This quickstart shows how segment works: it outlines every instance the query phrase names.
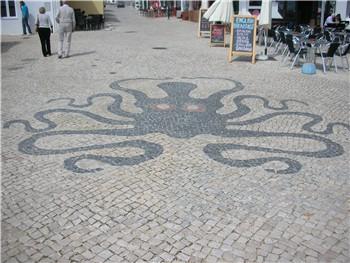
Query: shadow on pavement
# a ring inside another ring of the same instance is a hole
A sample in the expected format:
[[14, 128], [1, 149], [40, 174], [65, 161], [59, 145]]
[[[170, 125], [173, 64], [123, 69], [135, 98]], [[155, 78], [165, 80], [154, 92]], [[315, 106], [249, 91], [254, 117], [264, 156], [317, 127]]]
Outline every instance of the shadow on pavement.
[[14, 67], [10, 67], [6, 69], [9, 71], [14, 71], [25, 68], [21, 66], [16, 66]]
[[15, 41], [11, 42], [1, 42], [1, 53], [5, 53], [14, 46], [20, 43], [21, 42]]
[[92, 54], [97, 52], [95, 51], [87, 51], [89, 52], [75, 53], [70, 55], [70, 57], [82, 56]]

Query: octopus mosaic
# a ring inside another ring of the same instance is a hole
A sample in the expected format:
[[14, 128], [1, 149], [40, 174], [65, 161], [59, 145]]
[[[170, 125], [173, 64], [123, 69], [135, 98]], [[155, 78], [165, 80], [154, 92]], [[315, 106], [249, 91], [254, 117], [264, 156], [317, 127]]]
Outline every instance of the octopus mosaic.
[[[270, 101], [263, 97], [255, 95], [234, 95], [244, 89], [243, 85], [237, 81], [229, 79], [213, 79], [226, 81], [231, 86], [227, 89], [216, 91], [204, 98], [191, 96], [192, 92], [198, 88], [194, 81], [209, 80], [214, 78], [183, 78], [179, 80], [143, 78], [145, 79], [130, 79], [115, 81], [110, 86], [113, 92], [96, 94], [88, 97], [85, 104], [77, 104], [73, 98], [59, 98], [51, 100], [47, 103], [58, 101], [69, 101], [64, 108], [53, 108], [38, 112], [33, 116], [45, 128], [34, 128], [28, 120], [13, 120], [5, 123], [4, 128], [9, 128], [13, 125], [18, 124], [24, 125], [26, 131], [33, 135], [19, 142], [18, 148], [20, 152], [32, 155], [75, 155], [64, 160], [64, 168], [76, 173], [91, 173], [100, 171], [102, 168], [87, 169], [80, 166], [79, 161], [96, 161], [114, 166], [133, 165], [139, 164], [158, 157], [165, 151], [162, 145], [142, 139], [131, 139], [129, 137], [160, 133], [170, 137], [190, 140], [197, 135], [212, 135], [229, 140], [222, 143], [209, 143], [202, 149], [208, 158], [225, 165], [238, 168], [264, 166], [265, 171], [283, 174], [296, 173], [302, 169], [302, 164], [297, 157], [324, 158], [330, 158], [342, 155], [344, 151], [342, 146], [326, 137], [332, 133], [334, 126], [342, 126], [349, 130], [349, 125], [344, 123], [329, 123], [325, 129], [320, 131], [314, 127], [323, 121], [323, 117], [312, 113], [290, 110], [290, 103], [308, 105], [303, 102], [295, 100], [281, 100], [278, 107], [271, 105]], [[108, 143], [52, 149], [38, 146], [40, 140], [61, 136], [119, 136], [125, 138], [122, 142]], [[52, 113], [67, 114], [74, 113], [100, 123], [115, 126], [111, 129], [59, 129], [59, 125], [49, 117]], [[249, 144], [244, 144], [242, 138], [253, 140], [260, 138], [278, 139], [283, 140], [288, 139], [308, 141], [323, 145], [319, 150], [313, 151], [293, 149], [283, 149], [283, 144], [279, 147], [256, 146]], [[306, 119], [302, 126], [302, 132], [270, 131], [249, 129], [250, 125], [263, 123], [282, 116]], [[157, 87], [167, 95], [160, 98], [149, 97], [146, 93], [136, 89], [124, 87], [124, 83], [151, 81], [158, 81]], [[139, 148], [143, 152], [135, 156], [121, 157], [87, 153], [92, 150], [129, 148]], [[94, 113], [86, 109], [94, 105], [97, 98], [108, 97], [113, 102], [105, 106], [111, 115], [125, 118], [123, 119], [114, 119]], [[257, 152], [264, 155], [247, 159], [233, 158], [225, 155], [225, 151], [234, 151]], [[249, 117], [252, 110], [248, 103], [253, 100], [261, 102], [262, 106], [268, 113], [242, 120], [242, 117]], [[135, 102], [133, 106], [138, 108], [139, 112], [133, 112], [122, 109], [123, 97], [118, 91], [134, 98]], [[218, 113], [224, 105], [221, 101], [231, 95], [234, 108], [230, 112]], [[268, 167], [269, 163], [278, 161], [284, 164], [283, 169], [273, 169]]]

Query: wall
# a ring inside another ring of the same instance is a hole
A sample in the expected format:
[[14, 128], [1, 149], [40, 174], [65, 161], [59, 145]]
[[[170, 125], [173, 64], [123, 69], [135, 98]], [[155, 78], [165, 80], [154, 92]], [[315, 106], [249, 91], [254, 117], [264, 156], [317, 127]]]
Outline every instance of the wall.
[[[36, 29], [35, 23], [36, 17], [38, 13], [39, 8], [43, 6], [47, 9], [47, 14], [50, 14], [51, 20], [54, 24], [54, 31], [58, 25], [54, 22], [54, 18], [57, 12], [59, 4], [59, 1], [53, 0], [49, 0], [47, 1], [27, 1], [26, 4], [28, 8], [30, 16], [29, 17], [29, 22], [32, 32], [35, 33], [35, 27]], [[1, 35], [20, 35], [23, 33], [22, 28], [22, 17], [21, 10], [19, 4], [19, 0], [16, 0], [16, 17], [10, 18], [1, 18]]]
[[344, 0], [338, 0], [336, 3], [336, 7], [335, 14], [340, 14], [343, 21], [349, 14], [346, 12], [348, 11], [348, 7], [350, 4], [348, 1]]
[[80, 9], [85, 12], [86, 15], [91, 15], [104, 14], [104, 6], [103, 1], [99, 0], [86, 1], [72, 0], [68, 2], [70, 6], [75, 9]]

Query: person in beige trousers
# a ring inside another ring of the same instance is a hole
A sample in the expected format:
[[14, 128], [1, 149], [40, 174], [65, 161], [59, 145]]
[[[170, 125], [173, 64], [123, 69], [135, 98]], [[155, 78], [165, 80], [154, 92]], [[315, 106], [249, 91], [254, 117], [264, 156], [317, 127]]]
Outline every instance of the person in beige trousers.
[[[63, 1], [63, 5], [60, 8], [58, 13], [56, 17], [56, 21], [59, 25], [59, 41], [58, 54], [58, 58], [67, 57], [69, 57], [72, 33], [74, 31], [76, 24], [75, 16], [73, 8], [72, 8], [68, 5], [68, 1]], [[64, 48], [64, 39], [66, 42], [66, 47], [64, 51]]]

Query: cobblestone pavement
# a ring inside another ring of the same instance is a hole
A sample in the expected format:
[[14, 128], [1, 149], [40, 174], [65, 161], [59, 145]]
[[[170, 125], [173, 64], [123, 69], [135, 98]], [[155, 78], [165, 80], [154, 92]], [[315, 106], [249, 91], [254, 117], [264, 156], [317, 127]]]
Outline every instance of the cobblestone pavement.
[[[71, 58], [61, 60], [41, 57], [38, 38], [2, 37], [2, 76], [2, 262], [171, 262], [349, 262], [348, 194], [349, 128], [349, 79], [345, 71], [303, 76], [298, 68], [291, 71], [276, 61], [258, 62], [256, 66], [244, 61], [227, 62], [225, 48], [209, 48], [208, 39], [196, 38], [196, 24], [173, 19], [139, 17], [132, 8], [121, 9], [109, 8], [107, 30], [73, 33]], [[57, 44], [57, 35], [51, 40]]]

